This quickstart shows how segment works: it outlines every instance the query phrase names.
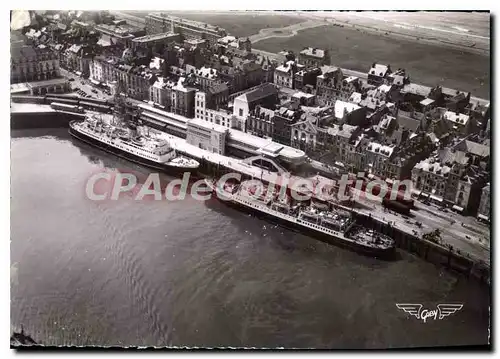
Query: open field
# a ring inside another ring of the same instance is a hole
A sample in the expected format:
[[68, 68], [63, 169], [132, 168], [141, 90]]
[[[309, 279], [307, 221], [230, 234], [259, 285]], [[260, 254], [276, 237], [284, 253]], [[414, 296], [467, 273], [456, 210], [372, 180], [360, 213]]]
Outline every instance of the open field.
[[308, 13], [307, 16], [312, 18], [321, 19], [325, 22], [335, 23], [358, 28], [362, 30], [374, 33], [389, 33], [393, 36], [400, 37], [420, 42], [428, 42], [460, 49], [466, 51], [489, 55], [490, 49], [490, 13], [466, 12], [367, 12], [320, 12]]
[[323, 26], [300, 31], [294, 37], [270, 38], [254, 43], [253, 48], [271, 52], [278, 52], [282, 50], [292, 50], [298, 52], [305, 46], [311, 46], [330, 50], [332, 64], [341, 67], [366, 72], [374, 61], [391, 64], [392, 69], [401, 67], [406, 68], [412, 81], [430, 86], [438, 84], [463, 91], [471, 91], [473, 96], [489, 98], [490, 70], [490, 58], [487, 56], [429, 43], [421, 43], [389, 35], [373, 33], [356, 29], [331, 25]]
[[[204, 22], [224, 28], [230, 34], [237, 37], [247, 37], [259, 33], [260, 29], [285, 27], [302, 22], [307, 21], [307, 18], [302, 18], [297, 16], [285, 15], [280, 13], [274, 14], [268, 12], [265, 14], [259, 14], [243, 12], [220, 12], [180, 11], [163, 11], [166, 13], [176, 16], [192, 20]], [[124, 11], [134, 16], [144, 17], [151, 11]]]
[[293, 24], [289, 26], [277, 28], [265, 28], [260, 30], [260, 32], [249, 37], [250, 41], [253, 43], [269, 38], [276, 37], [289, 37], [297, 35], [299, 31], [324, 25], [323, 21], [313, 20], [309, 20], [307, 21]]

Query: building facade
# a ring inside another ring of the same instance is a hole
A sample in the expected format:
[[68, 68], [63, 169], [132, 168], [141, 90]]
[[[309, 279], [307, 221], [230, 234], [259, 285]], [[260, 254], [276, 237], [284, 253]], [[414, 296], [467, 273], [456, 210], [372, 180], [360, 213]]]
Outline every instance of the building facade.
[[293, 89], [294, 87], [294, 74], [297, 70], [294, 61], [288, 61], [282, 65], [275, 68], [274, 73], [274, 84], [279, 85], [277, 86], [285, 87]]
[[220, 108], [213, 108], [210, 104], [210, 98], [209, 94], [201, 91], [197, 91], [195, 95], [195, 118], [199, 119], [222, 126], [226, 128], [231, 128], [236, 126], [236, 122], [235, 117], [232, 112], [226, 109]]
[[443, 204], [456, 205], [453, 207], [459, 211], [475, 212], [478, 208], [481, 196], [481, 189], [487, 181], [487, 173], [476, 166], [471, 164], [467, 155], [461, 151], [455, 151], [448, 148], [444, 148], [428, 158], [417, 163], [412, 171], [412, 178], [414, 189], [422, 195], [439, 204]]
[[95, 26], [95, 30], [101, 34], [101, 39], [111, 44], [115, 44], [120, 46], [124, 48], [128, 48], [133, 46], [132, 40], [137, 37], [145, 36], [145, 31], [132, 25], [126, 24], [125, 19], [120, 21], [114, 21], [113, 24], [100, 24]]
[[190, 118], [194, 118], [195, 102], [195, 97], [196, 89], [185, 85], [185, 78], [181, 77], [178, 82], [172, 89], [172, 112]]
[[390, 70], [390, 65], [385, 65], [374, 63], [373, 62], [372, 66], [368, 72], [367, 82], [371, 85], [379, 86], [385, 83], [387, 78], [388, 78], [388, 75], [392, 73], [391, 68]]
[[11, 83], [30, 82], [48, 80], [58, 78], [60, 75], [59, 60], [57, 54], [48, 48], [46, 47], [20, 46], [11, 48], [11, 73], [10, 77]]
[[89, 46], [79, 45], [74, 44], [63, 52], [63, 60], [62, 65], [66, 68], [73, 71], [79, 72], [83, 76], [90, 76], [90, 64], [92, 61], [93, 54]]
[[226, 31], [223, 29], [209, 24], [177, 17], [161, 13], [161, 14], [154, 13], [156, 14], [149, 14], [146, 18], [146, 30], [147, 34], [152, 34], [163, 33], [168, 31], [179, 34], [185, 38], [205, 39], [214, 44], [216, 43], [218, 39], [227, 35]]
[[292, 130], [292, 126], [297, 120], [300, 115], [299, 111], [294, 111], [290, 110], [285, 107], [281, 107], [281, 108], [275, 111], [275, 115], [273, 117], [273, 130], [272, 137], [275, 142], [289, 146], [291, 146]]
[[189, 144], [213, 153], [224, 155], [225, 149], [227, 130], [225, 127], [199, 119], [192, 119], [187, 122], [187, 135], [186, 140]]
[[491, 214], [490, 205], [490, 201], [491, 197], [490, 192], [490, 183], [489, 183], [482, 189], [481, 194], [481, 198], [478, 210], [478, 218], [489, 222]]
[[171, 111], [172, 105], [172, 89], [175, 85], [175, 82], [169, 81], [162, 77], [158, 77], [154, 84], [150, 88], [150, 93], [149, 100], [159, 105], [164, 107], [166, 111]]
[[249, 115], [247, 119], [247, 132], [260, 137], [272, 137], [274, 124], [273, 119], [276, 111], [257, 106]]
[[341, 68], [329, 67], [324, 69], [324, 71], [321, 75], [317, 76], [316, 87], [316, 93], [318, 105], [323, 106], [332, 106], [337, 100], [344, 101], [348, 101], [352, 94], [360, 89], [360, 85], [359, 78], [351, 76], [344, 76]]
[[145, 49], [152, 50], [162, 48], [166, 46], [171, 43], [180, 41], [180, 35], [175, 33], [167, 32], [163, 32], [165, 33], [160, 33], [151, 35], [147, 35], [133, 38], [131, 41], [132, 48], [135, 50], [138, 49]]
[[300, 51], [298, 58], [299, 63], [303, 65], [307, 68], [319, 68], [326, 65], [330, 65], [330, 56], [328, 50], [324, 50], [316, 48], [307, 47]]

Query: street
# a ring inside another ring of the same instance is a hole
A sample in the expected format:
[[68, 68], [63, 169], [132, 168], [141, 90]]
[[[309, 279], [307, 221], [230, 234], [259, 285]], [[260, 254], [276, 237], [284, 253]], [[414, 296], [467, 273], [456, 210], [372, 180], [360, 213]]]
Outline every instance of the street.
[[[488, 226], [478, 222], [474, 217], [466, 217], [450, 211], [446, 213], [439, 209], [432, 206], [428, 206], [418, 201], [415, 201], [416, 210], [411, 210], [412, 218], [406, 219], [400, 214], [393, 211], [386, 211], [382, 206], [379, 200], [370, 200], [361, 194], [356, 189], [352, 189], [353, 195], [358, 195], [357, 202], [372, 209], [360, 209], [362, 213], [370, 214], [374, 217], [380, 218], [386, 221], [394, 222], [396, 227], [401, 229], [409, 233], [416, 231], [419, 237], [436, 229], [440, 229], [443, 244], [453, 246], [455, 250], [460, 250], [463, 254], [467, 253], [473, 257], [481, 260], [486, 263], [490, 263], [490, 252], [489, 247], [490, 231]], [[420, 228], [414, 223], [418, 221], [423, 224]], [[464, 223], [472, 229], [462, 227], [461, 223]], [[470, 239], [466, 238], [467, 235]]]
[[[77, 88], [81, 90], [91, 97], [94, 98], [107, 100], [113, 97], [103, 92], [103, 89], [97, 87], [91, 83], [89, 79], [84, 79], [75, 74], [68, 71], [60, 67], [61, 75], [69, 79], [73, 78], [75, 81], [70, 81], [70, 85], [73, 93], [80, 95], [76, 91]], [[97, 93], [91, 92], [96, 89]]]

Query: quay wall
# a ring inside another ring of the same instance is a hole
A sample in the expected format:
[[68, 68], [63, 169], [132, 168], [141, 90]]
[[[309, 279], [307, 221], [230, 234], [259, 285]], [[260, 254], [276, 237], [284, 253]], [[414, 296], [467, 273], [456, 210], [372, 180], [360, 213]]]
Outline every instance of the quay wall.
[[386, 234], [395, 240], [397, 247], [413, 254], [429, 262], [446, 268], [450, 270], [478, 280], [483, 283], [490, 283], [491, 277], [490, 267], [485, 264], [480, 263], [455, 252], [451, 248], [447, 248], [427, 240], [421, 239], [413, 235], [370, 216], [354, 212], [354, 215], [358, 223]]

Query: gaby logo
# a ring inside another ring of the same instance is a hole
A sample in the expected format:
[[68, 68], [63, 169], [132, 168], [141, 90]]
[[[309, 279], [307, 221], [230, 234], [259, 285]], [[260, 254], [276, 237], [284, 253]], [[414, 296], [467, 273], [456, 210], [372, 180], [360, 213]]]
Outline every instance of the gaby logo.
[[462, 309], [463, 304], [438, 304], [437, 309], [433, 310], [423, 309], [423, 304], [396, 304], [397, 308], [402, 310], [407, 313], [414, 316], [419, 319], [426, 323], [427, 319], [441, 320], [445, 317], [450, 315]]

